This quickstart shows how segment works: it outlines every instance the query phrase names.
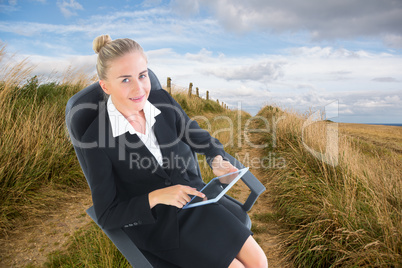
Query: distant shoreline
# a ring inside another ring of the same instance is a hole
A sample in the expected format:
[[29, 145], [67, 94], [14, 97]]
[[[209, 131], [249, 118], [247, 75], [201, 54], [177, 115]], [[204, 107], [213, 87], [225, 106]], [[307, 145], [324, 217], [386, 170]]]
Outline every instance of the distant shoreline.
[[402, 125], [402, 124], [388, 123], [366, 123], [364, 124], [371, 125], [377, 125], [392, 126], [397, 126], [401, 127]]
[[337, 122], [335, 123], [346, 124], [354, 124], [369, 125], [376, 125], [391, 126], [395, 126], [402, 127], [402, 123], [375, 123], [358, 123], [342, 122]]

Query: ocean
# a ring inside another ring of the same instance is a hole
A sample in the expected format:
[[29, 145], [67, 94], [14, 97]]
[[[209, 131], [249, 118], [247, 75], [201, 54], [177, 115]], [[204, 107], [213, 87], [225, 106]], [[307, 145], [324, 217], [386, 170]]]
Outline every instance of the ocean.
[[400, 126], [401, 128], [402, 124], [398, 124], [386, 123], [383, 124], [379, 123], [367, 123], [365, 124], [372, 125], [378, 125], [393, 126]]

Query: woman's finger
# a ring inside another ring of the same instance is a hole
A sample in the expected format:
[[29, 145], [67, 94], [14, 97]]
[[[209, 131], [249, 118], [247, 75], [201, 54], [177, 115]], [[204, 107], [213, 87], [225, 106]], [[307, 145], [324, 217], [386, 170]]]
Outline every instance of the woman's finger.
[[[204, 195], [203, 193], [198, 191], [194, 188], [189, 187], [189, 192], [188, 190], [187, 194], [200, 197], [200, 198], [204, 198], [205, 197], [205, 193]], [[190, 198], [189, 202], [191, 200]]]

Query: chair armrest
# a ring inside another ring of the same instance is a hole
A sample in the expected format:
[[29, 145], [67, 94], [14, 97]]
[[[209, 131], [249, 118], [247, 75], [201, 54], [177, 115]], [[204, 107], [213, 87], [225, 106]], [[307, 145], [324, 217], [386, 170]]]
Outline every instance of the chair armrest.
[[[249, 171], [248, 171], [243, 175], [242, 180], [247, 186], [251, 191], [251, 192], [246, 201], [242, 206], [242, 207], [245, 211], [249, 211], [252, 207], [258, 198], [266, 189], [264, 185]], [[239, 169], [246, 167], [239, 161], [229, 154], [225, 152], [225, 158], [234, 166]]]
[[134, 267], [149, 268], [154, 268], [148, 261], [142, 253], [123, 231], [122, 229], [106, 230], [101, 228], [98, 224], [93, 205], [85, 211], [92, 219], [97, 224], [124, 256], [130, 264]]

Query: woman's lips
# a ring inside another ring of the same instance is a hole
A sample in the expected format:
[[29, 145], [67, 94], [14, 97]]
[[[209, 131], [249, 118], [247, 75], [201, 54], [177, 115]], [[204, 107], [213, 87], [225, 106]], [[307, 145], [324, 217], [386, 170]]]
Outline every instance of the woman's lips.
[[135, 98], [129, 98], [131, 101], [136, 102], [141, 102], [143, 99], [145, 95], [142, 95], [142, 96]]

